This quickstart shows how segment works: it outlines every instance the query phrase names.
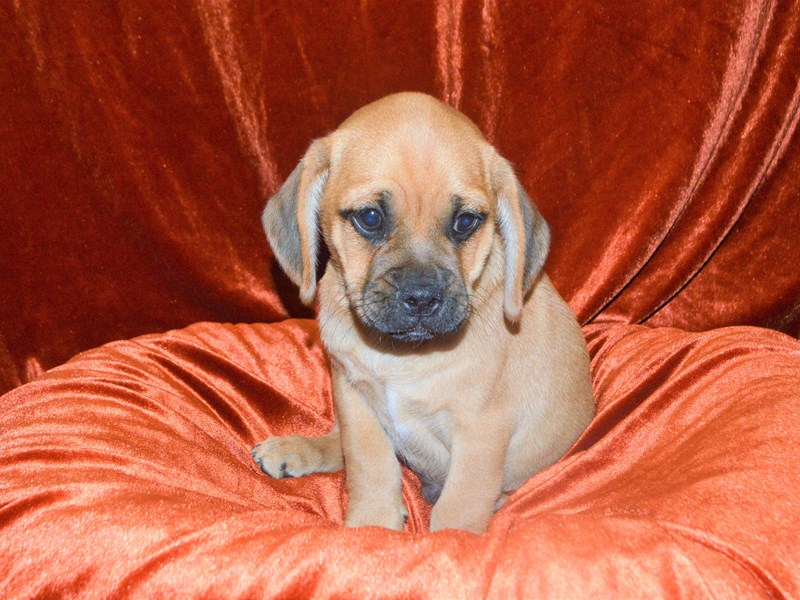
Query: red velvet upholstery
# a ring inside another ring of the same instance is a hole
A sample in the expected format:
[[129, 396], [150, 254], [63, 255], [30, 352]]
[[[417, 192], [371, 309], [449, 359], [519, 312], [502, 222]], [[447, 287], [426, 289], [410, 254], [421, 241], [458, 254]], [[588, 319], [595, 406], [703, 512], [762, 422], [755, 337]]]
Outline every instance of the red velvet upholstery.
[[[525, 596], [800, 596], [800, 533], [796, 525], [800, 486], [800, 286], [800, 0], [617, 3], [568, 1], [527, 4], [497, 0], [339, 3], [185, 1], [156, 7], [135, 2], [77, 5], [29, 0], [0, 6], [0, 393], [0, 495], [0, 587], [10, 597], [119, 594], [240, 597], [332, 595]], [[481, 537], [459, 532], [425, 533], [429, 514], [414, 476], [406, 472], [404, 494], [411, 513], [407, 533], [342, 529], [343, 474], [274, 481], [260, 473], [249, 457], [249, 446], [270, 434], [325, 432], [333, 422], [328, 378], [314, 323], [304, 308], [274, 262], [258, 223], [263, 202], [293, 167], [309, 143], [368, 101], [404, 88], [431, 92], [466, 112], [511, 162], [552, 227], [553, 246], [546, 270], [584, 324], [592, 355], [599, 415], [569, 455], [519, 489]]]

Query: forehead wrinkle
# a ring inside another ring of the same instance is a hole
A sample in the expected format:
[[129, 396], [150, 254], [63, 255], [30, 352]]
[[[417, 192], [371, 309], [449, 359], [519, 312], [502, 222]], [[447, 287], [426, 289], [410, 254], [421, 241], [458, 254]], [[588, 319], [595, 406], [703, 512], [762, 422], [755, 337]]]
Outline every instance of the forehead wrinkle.
[[485, 189], [480, 156], [476, 153], [471, 153], [451, 144], [437, 144], [433, 141], [418, 147], [407, 145], [401, 149], [398, 178], [406, 180], [405, 190], [408, 201], [412, 206], [415, 214], [425, 214], [433, 201], [446, 202], [449, 208], [451, 196], [467, 193], [473, 196], [482, 197], [483, 193], [475, 194], [475, 191]]
[[[412, 119], [383, 123], [384, 127], [378, 130], [361, 127], [351, 127], [340, 139], [340, 163], [347, 165], [345, 187], [377, 192], [384, 186], [399, 196], [392, 201], [393, 208], [417, 230], [430, 223], [432, 212], [438, 216], [451, 210], [450, 198], [455, 195], [466, 194], [467, 205], [481, 204], [485, 193], [469, 195], [469, 191], [487, 190], [480, 143], [471, 132], [449, 126], [434, 119]], [[434, 203], [441, 203], [441, 207], [434, 207]], [[356, 194], [351, 192], [347, 195], [351, 198]]]

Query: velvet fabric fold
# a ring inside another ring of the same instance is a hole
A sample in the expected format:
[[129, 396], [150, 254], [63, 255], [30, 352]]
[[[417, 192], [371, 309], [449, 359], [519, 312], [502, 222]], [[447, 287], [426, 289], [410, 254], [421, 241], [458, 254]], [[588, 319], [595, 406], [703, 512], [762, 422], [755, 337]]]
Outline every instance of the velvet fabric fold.
[[565, 459], [529, 480], [496, 515], [483, 537], [453, 530], [426, 535], [430, 512], [414, 475], [404, 470], [403, 494], [410, 513], [406, 534], [377, 528], [350, 530], [341, 527], [345, 495], [342, 472], [275, 481], [261, 473], [248, 455], [253, 443], [271, 434], [324, 434], [333, 424], [330, 387], [314, 321], [295, 320], [271, 325], [196, 324], [186, 329], [114, 343], [85, 353], [0, 400], [0, 583], [7, 597], [40, 597], [59, 590], [86, 596], [277, 597], [366, 595], [445, 597], [568, 597], [649, 596], [794, 597], [800, 593], [799, 556], [793, 524], [800, 487], [796, 458], [800, 445], [800, 344], [785, 335], [754, 328], [728, 328], [702, 334], [625, 325], [588, 327], [599, 415]]

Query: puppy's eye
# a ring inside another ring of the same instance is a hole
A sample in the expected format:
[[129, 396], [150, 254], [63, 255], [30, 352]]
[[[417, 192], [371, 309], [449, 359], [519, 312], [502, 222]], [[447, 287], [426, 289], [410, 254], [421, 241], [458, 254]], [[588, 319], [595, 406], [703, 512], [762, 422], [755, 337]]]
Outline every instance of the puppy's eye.
[[380, 210], [373, 208], [364, 208], [352, 214], [350, 220], [357, 231], [363, 235], [370, 237], [381, 232], [384, 228], [384, 218]]
[[482, 222], [484, 217], [476, 213], [465, 211], [455, 215], [452, 224], [452, 236], [458, 241], [463, 241], [470, 237]]

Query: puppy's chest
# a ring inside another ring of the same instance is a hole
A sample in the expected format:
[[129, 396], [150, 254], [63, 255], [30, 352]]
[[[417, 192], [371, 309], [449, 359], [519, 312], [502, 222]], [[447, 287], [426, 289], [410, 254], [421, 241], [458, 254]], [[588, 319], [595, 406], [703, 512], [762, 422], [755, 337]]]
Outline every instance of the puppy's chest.
[[376, 412], [384, 429], [391, 440], [397, 455], [414, 471], [425, 478], [444, 484], [450, 460], [452, 433], [452, 413], [445, 403], [438, 402], [433, 390], [420, 390], [415, 386], [409, 391], [405, 386], [391, 383], [384, 383], [383, 396], [376, 407]]
[[384, 426], [393, 438], [397, 446], [410, 450], [425, 444], [438, 442], [449, 448], [450, 434], [452, 426], [450, 411], [428, 391], [416, 389], [411, 392], [396, 384], [384, 383], [382, 407], [385, 413], [383, 418]]
[[438, 454], [449, 451], [452, 424], [451, 413], [453, 399], [447, 395], [454, 388], [449, 384], [450, 372], [431, 373], [417, 365], [385, 364], [381, 361], [370, 363], [346, 359], [341, 361], [347, 370], [349, 379], [360, 389], [367, 393], [372, 407], [382, 426], [391, 439], [398, 453], [410, 461], [433, 453]]

